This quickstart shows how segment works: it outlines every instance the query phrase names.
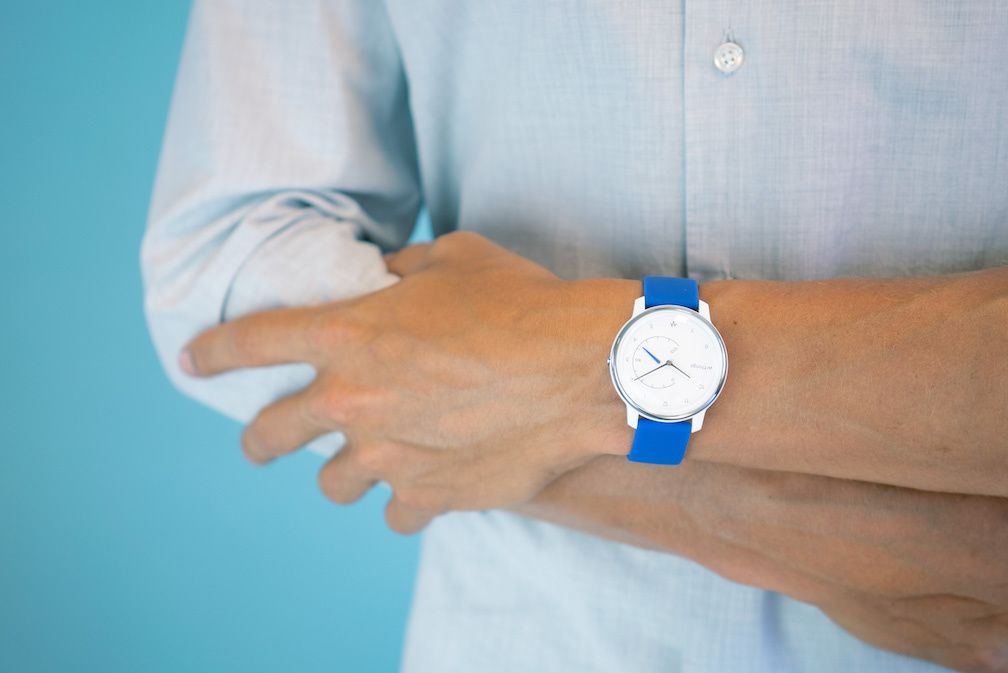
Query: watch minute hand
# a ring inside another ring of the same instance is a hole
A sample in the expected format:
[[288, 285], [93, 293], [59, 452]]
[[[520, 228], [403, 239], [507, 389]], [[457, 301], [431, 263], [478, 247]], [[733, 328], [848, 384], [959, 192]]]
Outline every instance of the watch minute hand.
[[666, 366], [671, 362], [665, 362], [642, 374], [633, 379], [635, 381]]

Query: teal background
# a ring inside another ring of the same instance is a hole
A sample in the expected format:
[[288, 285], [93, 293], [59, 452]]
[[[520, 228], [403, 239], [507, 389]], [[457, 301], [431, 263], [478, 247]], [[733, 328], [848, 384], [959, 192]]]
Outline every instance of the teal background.
[[388, 533], [382, 520], [383, 494], [373, 493], [357, 506], [341, 509], [327, 503], [315, 486], [319, 458], [302, 454], [261, 470], [246, 464], [238, 448], [239, 426], [193, 403], [173, 390], [158, 366], [143, 320], [138, 251], [188, 8], [188, 2], [37, 2], [4, 0], [0, 5], [0, 177], [3, 232], [0, 259], [2, 461], [0, 465], [0, 671], [391, 671], [397, 667], [417, 553], [417, 540]]

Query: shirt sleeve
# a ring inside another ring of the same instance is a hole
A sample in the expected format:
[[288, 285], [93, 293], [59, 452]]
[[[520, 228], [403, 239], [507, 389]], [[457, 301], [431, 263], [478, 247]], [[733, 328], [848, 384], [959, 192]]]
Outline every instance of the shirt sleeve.
[[[141, 257], [147, 319], [156, 349], [170, 380], [180, 391], [235, 419], [247, 422], [265, 405], [306, 385], [315, 374], [309, 365], [290, 365], [237, 371], [204, 380], [184, 376], [177, 364], [178, 351], [196, 332], [251, 311], [347, 298], [388, 286], [398, 278], [387, 271], [380, 253], [405, 244], [420, 208], [419, 176], [405, 77], [383, 3], [376, 0], [289, 3], [282, 0], [196, 0], [192, 10], [168, 120]], [[342, 439], [327, 435], [308, 448], [330, 454]]]

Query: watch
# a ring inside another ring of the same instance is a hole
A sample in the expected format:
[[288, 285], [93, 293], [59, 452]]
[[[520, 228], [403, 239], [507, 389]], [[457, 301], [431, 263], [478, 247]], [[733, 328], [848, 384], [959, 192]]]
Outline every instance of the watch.
[[619, 330], [613, 342], [608, 361], [611, 377], [617, 393], [626, 405], [628, 426], [636, 429], [628, 459], [636, 462], [675, 465], [682, 461], [691, 434], [701, 429], [705, 412], [716, 400], [725, 383], [728, 366], [727, 350], [723, 339], [711, 321], [709, 305], [700, 300], [697, 282], [689, 279], [650, 276], [643, 278], [643, 295], [635, 301], [631, 317]]

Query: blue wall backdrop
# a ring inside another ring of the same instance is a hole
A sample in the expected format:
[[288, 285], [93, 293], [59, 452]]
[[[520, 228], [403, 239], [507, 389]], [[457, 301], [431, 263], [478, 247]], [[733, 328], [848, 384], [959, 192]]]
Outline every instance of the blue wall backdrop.
[[100, 2], [5, 0], [0, 5], [0, 242], [0, 362], [0, 437], [0, 671], [286, 671], [391, 671], [398, 665], [418, 543], [387, 532], [382, 519], [383, 495], [376, 492], [355, 507], [341, 509], [326, 503], [314, 485], [319, 458], [303, 454], [262, 470], [247, 465], [238, 449], [239, 426], [176, 394], [159, 371], [142, 316], [138, 249], [189, 3]]

